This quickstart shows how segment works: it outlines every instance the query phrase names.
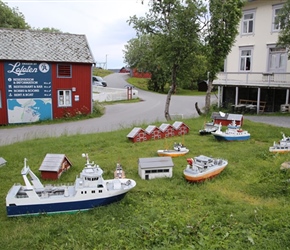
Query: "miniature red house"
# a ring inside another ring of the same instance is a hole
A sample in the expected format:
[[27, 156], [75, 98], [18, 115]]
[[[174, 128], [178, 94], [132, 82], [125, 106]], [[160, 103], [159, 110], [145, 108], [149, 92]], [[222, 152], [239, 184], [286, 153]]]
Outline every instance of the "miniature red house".
[[146, 133], [151, 137], [149, 138], [154, 140], [158, 139], [161, 139], [162, 137], [162, 133], [158, 127], [153, 125], [150, 125], [145, 129]]
[[72, 165], [69, 159], [63, 154], [46, 154], [46, 155], [39, 169], [40, 170], [42, 179], [46, 179], [55, 180], [60, 178], [61, 174], [69, 169]]
[[175, 130], [173, 126], [169, 124], [164, 123], [160, 125], [159, 129], [161, 130], [161, 134], [163, 138], [171, 137], [175, 136]]
[[155, 140], [158, 139], [166, 138], [171, 137], [183, 135], [189, 133], [189, 127], [182, 122], [178, 121], [176, 121], [172, 125], [165, 123], [161, 124], [160, 127], [155, 126], [153, 125], [149, 125], [144, 131], [142, 128], [138, 127], [133, 128], [129, 134], [127, 136], [131, 142], [138, 142], [147, 141], [151, 139]]
[[189, 133], [189, 127], [182, 122], [178, 121], [175, 121], [172, 126], [173, 126], [173, 127], [175, 130], [175, 136], [184, 135]]
[[227, 126], [233, 122], [234, 120], [236, 124], [237, 125], [242, 126], [243, 124], [243, 115], [241, 114], [234, 114], [219, 112], [213, 112], [211, 118], [212, 118], [214, 123], [217, 124], [221, 124], [223, 126]]
[[144, 129], [137, 127], [136, 127], [131, 130], [131, 132], [126, 136], [128, 137], [130, 141], [135, 142], [141, 142], [146, 141], [150, 139], [150, 137], [146, 132]]

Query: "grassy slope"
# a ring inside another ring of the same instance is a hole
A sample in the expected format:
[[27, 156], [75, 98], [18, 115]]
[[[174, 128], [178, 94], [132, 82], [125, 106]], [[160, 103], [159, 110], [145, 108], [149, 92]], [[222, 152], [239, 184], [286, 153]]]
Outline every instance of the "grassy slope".
[[[289, 185], [286, 180], [290, 179], [289, 172], [279, 170], [281, 163], [289, 160], [289, 154], [275, 155], [267, 151], [273, 142], [282, 138], [280, 132], [290, 135], [290, 129], [282, 128], [246, 121], [243, 127], [251, 133], [251, 139], [243, 142], [218, 142], [211, 135], [199, 137], [198, 132], [204, 122], [203, 117], [183, 121], [190, 127], [190, 133], [182, 138], [175, 137], [170, 139], [137, 143], [130, 143], [126, 136], [132, 129], [126, 129], [108, 133], [100, 133], [88, 135], [65, 136], [57, 138], [38, 139], [0, 147], [1, 156], [9, 162], [0, 169], [1, 181], [0, 198], [1, 202], [0, 217], [1, 249], [247, 249], [286, 249], [290, 244], [290, 226]], [[100, 207], [84, 213], [14, 218], [6, 218], [5, 197], [13, 183], [23, 182], [20, 172], [23, 166], [23, 159], [26, 157], [30, 166], [39, 177], [38, 168], [47, 153], [64, 153], [73, 162], [73, 167], [61, 176], [61, 180], [49, 182], [62, 183], [71, 183], [83, 168], [85, 161], [81, 156], [82, 153], [89, 153], [90, 159], [95, 161], [104, 171], [104, 178], [112, 178], [116, 162], [120, 161], [124, 168], [127, 177], [137, 181], [137, 186], [120, 202], [104, 207]], [[162, 149], [167, 145], [171, 145], [175, 142], [182, 141], [191, 150], [187, 156], [174, 159], [174, 176], [170, 179], [141, 180], [138, 174], [138, 157], [155, 157], [157, 149]], [[212, 180], [201, 184], [190, 184], [183, 179], [183, 170], [186, 165], [186, 159], [200, 154], [228, 159], [229, 165], [219, 176]]]

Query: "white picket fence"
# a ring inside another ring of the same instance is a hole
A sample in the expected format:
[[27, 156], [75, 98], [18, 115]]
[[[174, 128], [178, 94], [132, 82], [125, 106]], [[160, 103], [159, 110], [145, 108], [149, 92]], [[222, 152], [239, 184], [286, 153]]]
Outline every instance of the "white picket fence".
[[124, 89], [114, 88], [95, 86], [93, 86], [93, 99], [94, 101], [103, 102], [107, 102], [123, 100], [136, 99], [138, 98], [138, 91], [134, 89], [130, 90], [126, 88]]

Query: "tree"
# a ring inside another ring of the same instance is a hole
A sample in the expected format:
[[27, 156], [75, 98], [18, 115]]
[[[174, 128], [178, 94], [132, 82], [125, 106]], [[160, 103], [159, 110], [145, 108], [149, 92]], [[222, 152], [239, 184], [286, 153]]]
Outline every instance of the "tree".
[[148, 69], [149, 66], [150, 68], [150, 61], [152, 61], [154, 55], [152, 52], [153, 48], [152, 43], [152, 39], [147, 35], [143, 35], [136, 38], [134, 38], [128, 41], [128, 44], [125, 45], [125, 50], [123, 50], [125, 56], [124, 58], [124, 62], [130, 66], [131, 68], [135, 68], [144, 69], [142, 70]]
[[125, 47], [124, 54], [124, 62], [131, 68], [136, 68], [142, 71], [147, 71], [151, 73], [151, 78], [148, 82], [148, 89], [157, 92], [164, 92], [164, 87], [170, 79], [168, 76], [169, 74], [167, 65], [162, 65], [162, 60], [158, 57], [159, 53], [156, 49], [154, 41], [154, 36], [148, 35], [141, 35], [137, 38], [131, 39]]
[[12, 28], [25, 29], [29, 29], [30, 27], [25, 21], [24, 15], [20, 12], [19, 12], [18, 8], [9, 8], [6, 4], [1, 1], [0, 2], [0, 27], [5, 28]]
[[206, 11], [206, 9], [202, 2], [197, 0], [158, 0], [149, 2], [150, 7], [149, 12], [145, 14], [145, 17], [137, 18], [136, 16], [130, 17], [129, 23], [137, 32], [137, 36], [148, 35], [153, 36], [154, 46], [154, 50], [162, 68], [165, 65], [169, 68], [171, 76], [171, 86], [168, 92], [165, 107], [165, 117], [167, 120], [171, 120], [169, 109], [171, 97], [175, 92], [177, 87], [177, 82], [178, 76], [182, 70], [186, 70], [186, 67], [193, 64], [194, 52], [197, 51], [200, 45], [199, 32], [201, 28], [200, 16]]
[[289, 20], [290, 6], [290, 0], [287, 0], [283, 7], [279, 13], [279, 15], [276, 21], [277, 21], [277, 24], [279, 24], [281, 28], [281, 30], [279, 34], [277, 46], [280, 46], [286, 48], [288, 52], [288, 57], [290, 60], [290, 24]]
[[238, 32], [238, 25], [242, 16], [243, 0], [209, 0], [209, 19], [208, 26], [206, 30], [205, 38], [206, 46], [207, 46], [206, 53], [208, 64], [208, 68], [210, 73], [209, 76], [208, 88], [206, 96], [206, 101], [205, 112], [208, 113], [210, 108], [210, 100], [212, 88], [212, 82], [216, 77], [217, 73], [219, 73], [223, 67], [224, 61], [231, 50]]

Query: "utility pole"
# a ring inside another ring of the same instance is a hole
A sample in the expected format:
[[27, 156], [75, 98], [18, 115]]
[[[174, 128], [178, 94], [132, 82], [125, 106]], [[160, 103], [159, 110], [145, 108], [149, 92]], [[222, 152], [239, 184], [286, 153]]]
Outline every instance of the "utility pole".
[[108, 54], [106, 54], [106, 69], [108, 69], [107, 62], [107, 58]]

